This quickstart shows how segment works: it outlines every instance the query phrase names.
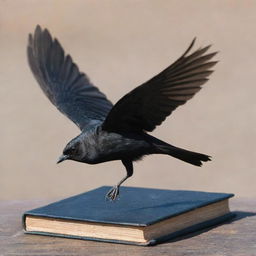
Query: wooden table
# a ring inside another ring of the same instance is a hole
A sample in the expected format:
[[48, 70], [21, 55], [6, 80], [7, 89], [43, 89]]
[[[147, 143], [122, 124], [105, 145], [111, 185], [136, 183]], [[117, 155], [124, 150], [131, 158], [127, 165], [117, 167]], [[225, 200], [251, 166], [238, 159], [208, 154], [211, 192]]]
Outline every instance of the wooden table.
[[23, 201], [0, 201], [0, 256], [13, 256], [17, 255], [33, 256], [46, 255], [55, 256], [59, 255], [74, 256], [95, 256], [99, 255], [104, 256], [122, 256], [138, 256], [146, 256], [171, 255], [178, 256], [182, 255], [197, 256], [203, 255], [214, 256], [256, 256], [256, 200], [246, 199], [231, 199], [231, 210], [237, 214], [237, 217], [231, 221], [213, 228], [194, 233], [166, 243], [151, 247], [144, 247], [105, 243], [43, 236], [23, 234], [21, 222], [22, 213], [27, 210], [41, 206], [50, 202], [45, 200]]

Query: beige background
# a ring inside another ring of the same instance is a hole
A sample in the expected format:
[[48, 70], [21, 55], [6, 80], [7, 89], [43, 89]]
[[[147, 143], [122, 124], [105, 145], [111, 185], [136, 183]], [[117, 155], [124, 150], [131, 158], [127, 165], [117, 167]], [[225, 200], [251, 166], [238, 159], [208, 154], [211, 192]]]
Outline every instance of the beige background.
[[193, 38], [197, 36], [196, 47], [213, 44], [212, 50], [220, 52], [216, 59], [220, 60], [204, 89], [185, 105], [176, 110], [153, 134], [175, 145], [200, 152], [212, 155], [213, 161], [198, 168], [167, 156], [151, 156], [136, 164], [134, 176], [127, 181], [125, 185], [174, 189], [190, 189], [212, 191], [233, 192], [240, 196], [256, 196], [255, 182], [256, 178], [255, 130], [256, 56], [256, 1], [223, 1], [121, 0], [90, 0], [35, 1], [31, 0], [1, 0], [0, 5], [0, 112], [1, 121], [0, 170], [0, 199], [64, 197], [85, 191], [106, 184], [113, 185], [126, 173], [120, 162], [112, 162], [92, 166], [70, 161], [57, 165], [55, 163], [65, 144], [79, 132], [76, 126], [57, 111], [40, 90], [27, 65], [26, 54], [27, 35], [34, 30], [36, 24], [46, 27], [60, 40], [66, 51], [71, 55], [82, 71], [86, 72], [94, 83], [114, 102], [130, 90], [154, 75], [170, 64], [182, 54]]

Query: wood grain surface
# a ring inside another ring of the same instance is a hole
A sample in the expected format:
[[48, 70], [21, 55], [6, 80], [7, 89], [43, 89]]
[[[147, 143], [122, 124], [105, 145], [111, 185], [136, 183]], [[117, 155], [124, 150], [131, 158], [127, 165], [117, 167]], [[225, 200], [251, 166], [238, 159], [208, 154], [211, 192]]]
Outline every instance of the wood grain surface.
[[23, 255], [29, 256], [50, 255], [85, 256], [110, 255], [127, 256], [125, 255], [142, 256], [173, 255], [177, 256], [186, 255], [190, 255], [229, 256], [256, 256], [256, 199], [233, 199], [231, 202], [231, 210], [237, 214], [237, 217], [231, 221], [218, 226], [184, 236], [166, 243], [151, 247], [144, 247], [105, 243], [43, 236], [24, 234], [22, 230], [21, 218], [24, 211], [41, 206], [50, 202], [45, 200], [17, 201], [0, 201], [0, 256]]

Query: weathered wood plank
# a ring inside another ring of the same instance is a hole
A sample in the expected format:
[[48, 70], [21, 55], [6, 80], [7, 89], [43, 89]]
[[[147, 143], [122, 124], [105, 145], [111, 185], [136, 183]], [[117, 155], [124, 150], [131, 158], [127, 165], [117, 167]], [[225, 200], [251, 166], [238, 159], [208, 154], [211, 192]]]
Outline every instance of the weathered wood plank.
[[237, 212], [237, 217], [232, 221], [219, 226], [188, 235], [172, 241], [152, 247], [143, 247], [104, 243], [52, 237], [33, 235], [27, 235], [22, 233], [21, 217], [22, 213], [26, 210], [40, 206], [50, 202], [45, 200], [23, 201], [0, 201], [0, 256], [14, 255], [39, 256], [39, 255], [50, 256], [54, 255], [81, 256], [92, 256], [102, 255], [106, 256], [111, 255], [124, 256], [128, 255], [139, 256], [173, 255], [178, 256], [184, 255], [197, 256], [201, 255], [218, 256], [240, 256], [244, 255], [249, 256], [256, 256], [256, 200], [246, 199], [233, 199], [231, 202], [231, 210]]

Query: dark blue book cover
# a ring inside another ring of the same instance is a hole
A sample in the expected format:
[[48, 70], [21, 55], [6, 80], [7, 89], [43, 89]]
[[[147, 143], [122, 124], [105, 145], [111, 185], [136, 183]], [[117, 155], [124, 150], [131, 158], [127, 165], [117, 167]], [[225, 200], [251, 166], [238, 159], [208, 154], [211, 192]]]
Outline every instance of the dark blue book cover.
[[[126, 187], [121, 187], [121, 195], [118, 201], [111, 202], [105, 200], [105, 195], [111, 187], [104, 186], [91, 191], [87, 192], [35, 209], [25, 212], [23, 218], [24, 228], [26, 232], [26, 216], [36, 216], [49, 218], [97, 223], [132, 226], [137, 227], [146, 227], [199, 208], [230, 198], [233, 194], [177, 190], [167, 190], [146, 188]], [[213, 225], [232, 217], [232, 213], [228, 213], [223, 216], [200, 223], [174, 233], [148, 241], [145, 245], [153, 244], [190, 232]], [[110, 242], [133, 243], [128, 241], [122, 241], [107, 239], [99, 239], [91, 237], [86, 237], [72, 236], [70, 237], [90, 240], [98, 240]], [[40, 232], [27, 232], [32, 233], [69, 237], [65, 235]]]

